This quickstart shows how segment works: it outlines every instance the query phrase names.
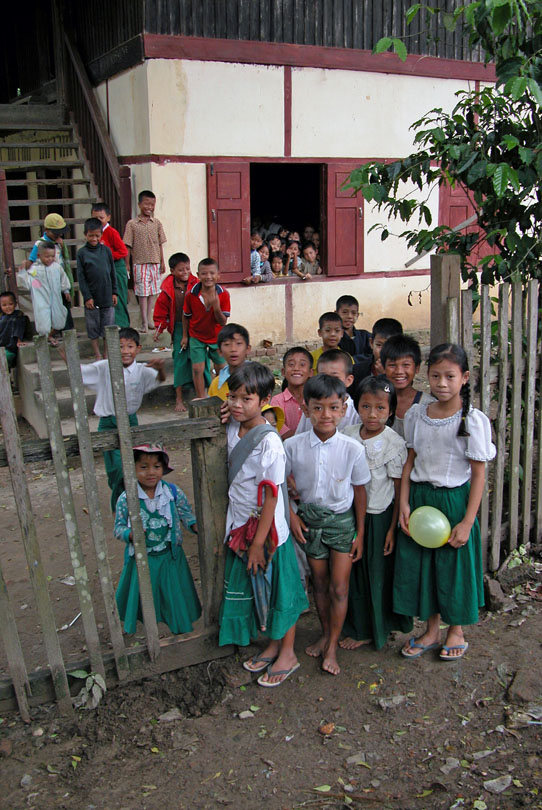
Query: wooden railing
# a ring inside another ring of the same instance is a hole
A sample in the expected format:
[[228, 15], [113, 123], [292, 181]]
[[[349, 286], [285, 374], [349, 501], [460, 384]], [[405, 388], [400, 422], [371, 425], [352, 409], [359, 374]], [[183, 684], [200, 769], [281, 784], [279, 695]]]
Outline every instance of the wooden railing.
[[112, 210], [112, 221], [121, 232], [131, 215], [131, 188], [129, 167], [120, 166], [102, 114], [82, 61], [68, 34], [64, 32], [63, 41], [65, 57], [62, 64], [63, 78], [66, 105], [71, 113], [80, 138], [82, 142], [87, 160], [100, 195]]

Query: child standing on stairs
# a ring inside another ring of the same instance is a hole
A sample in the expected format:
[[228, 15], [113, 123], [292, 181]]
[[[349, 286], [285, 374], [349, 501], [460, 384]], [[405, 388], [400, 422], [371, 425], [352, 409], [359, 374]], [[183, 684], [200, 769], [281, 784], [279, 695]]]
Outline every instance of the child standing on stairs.
[[101, 243], [110, 248], [113, 256], [117, 288], [117, 304], [115, 308], [115, 323], [119, 328], [130, 327], [130, 320], [128, 309], [128, 285], [129, 273], [128, 250], [119, 233], [110, 223], [111, 217], [111, 209], [104, 203], [96, 203], [92, 206], [91, 215], [102, 223], [102, 232]]

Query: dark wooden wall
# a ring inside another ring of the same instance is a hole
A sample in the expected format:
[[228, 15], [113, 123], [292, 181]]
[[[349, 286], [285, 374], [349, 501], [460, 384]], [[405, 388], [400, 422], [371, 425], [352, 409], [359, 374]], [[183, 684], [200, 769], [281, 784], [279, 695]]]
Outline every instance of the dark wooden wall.
[[[460, 36], [438, 28], [434, 17], [429, 32], [425, 28], [425, 22], [418, 19], [410, 26], [406, 26], [405, 13], [412, 4], [412, 0], [145, 0], [145, 32], [159, 34], [234, 39], [371, 50], [382, 36], [408, 37], [406, 41], [409, 52], [449, 58], [476, 60], [480, 57], [467, 49]], [[461, 4], [462, 0], [441, 0], [440, 7], [449, 11]]]
[[26, 0], [22, 3], [6, 3], [3, 7], [2, 16], [0, 58], [0, 103], [8, 103], [16, 99], [19, 90], [23, 96], [53, 80], [55, 76], [51, 12], [51, 4], [49, 0]]

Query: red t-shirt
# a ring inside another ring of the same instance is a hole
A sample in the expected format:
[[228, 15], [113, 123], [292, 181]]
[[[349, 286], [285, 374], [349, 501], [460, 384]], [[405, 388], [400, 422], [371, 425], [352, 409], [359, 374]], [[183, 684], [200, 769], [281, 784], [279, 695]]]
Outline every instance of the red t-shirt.
[[128, 255], [128, 250], [121, 237], [119, 232], [108, 223], [102, 233], [101, 242], [109, 247], [112, 253], [114, 260], [123, 259]]
[[[190, 319], [189, 328], [189, 335], [196, 338], [204, 343], [211, 344], [216, 343], [218, 334], [222, 327], [216, 320], [212, 307], [207, 310], [200, 294], [201, 290], [201, 282], [199, 282], [186, 294], [183, 311], [186, 317]], [[216, 288], [221, 310], [227, 318], [230, 314], [230, 297], [228, 292], [220, 285], [216, 283]]]

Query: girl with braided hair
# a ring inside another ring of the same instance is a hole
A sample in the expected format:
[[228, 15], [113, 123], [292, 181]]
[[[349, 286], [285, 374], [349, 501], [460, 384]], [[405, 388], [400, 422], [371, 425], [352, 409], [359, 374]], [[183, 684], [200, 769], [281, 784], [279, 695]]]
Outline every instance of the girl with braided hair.
[[[451, 661], [461, 659], [468, 648], [461, 626], [477, 623], [479, 609], [484, 603], [480, 528], [476, 517], [484, 488], [486, 462], [494, 458], [496, 450], [491, 441], [491, 427], [487, 416], [470, 405], [468, 360], [463, 348], [455, 344], [443, 344], [432, 348], [428, 361], [429, 384], [436, 401], [412, 406], [405, 416], [405, 436], [408, 454], [402, 477], [399, 516], [401, 530], [397, 536], [393, 604], [395, 613], [418, 616], [427, 623], [425, 631], [419, 638], [410, 638], [401, 651], [406, 658], [417, 658], [429, 650], [441, 647], [440, 660]], [[417, 544], [408, 533], [410, 512], [422, 505], [437, 507], [449, 518], [452, 530], [448, 543], [438, 549], [428, 549]], [[440, 619], [448, 626], [445, 644], [440, 646]]]

